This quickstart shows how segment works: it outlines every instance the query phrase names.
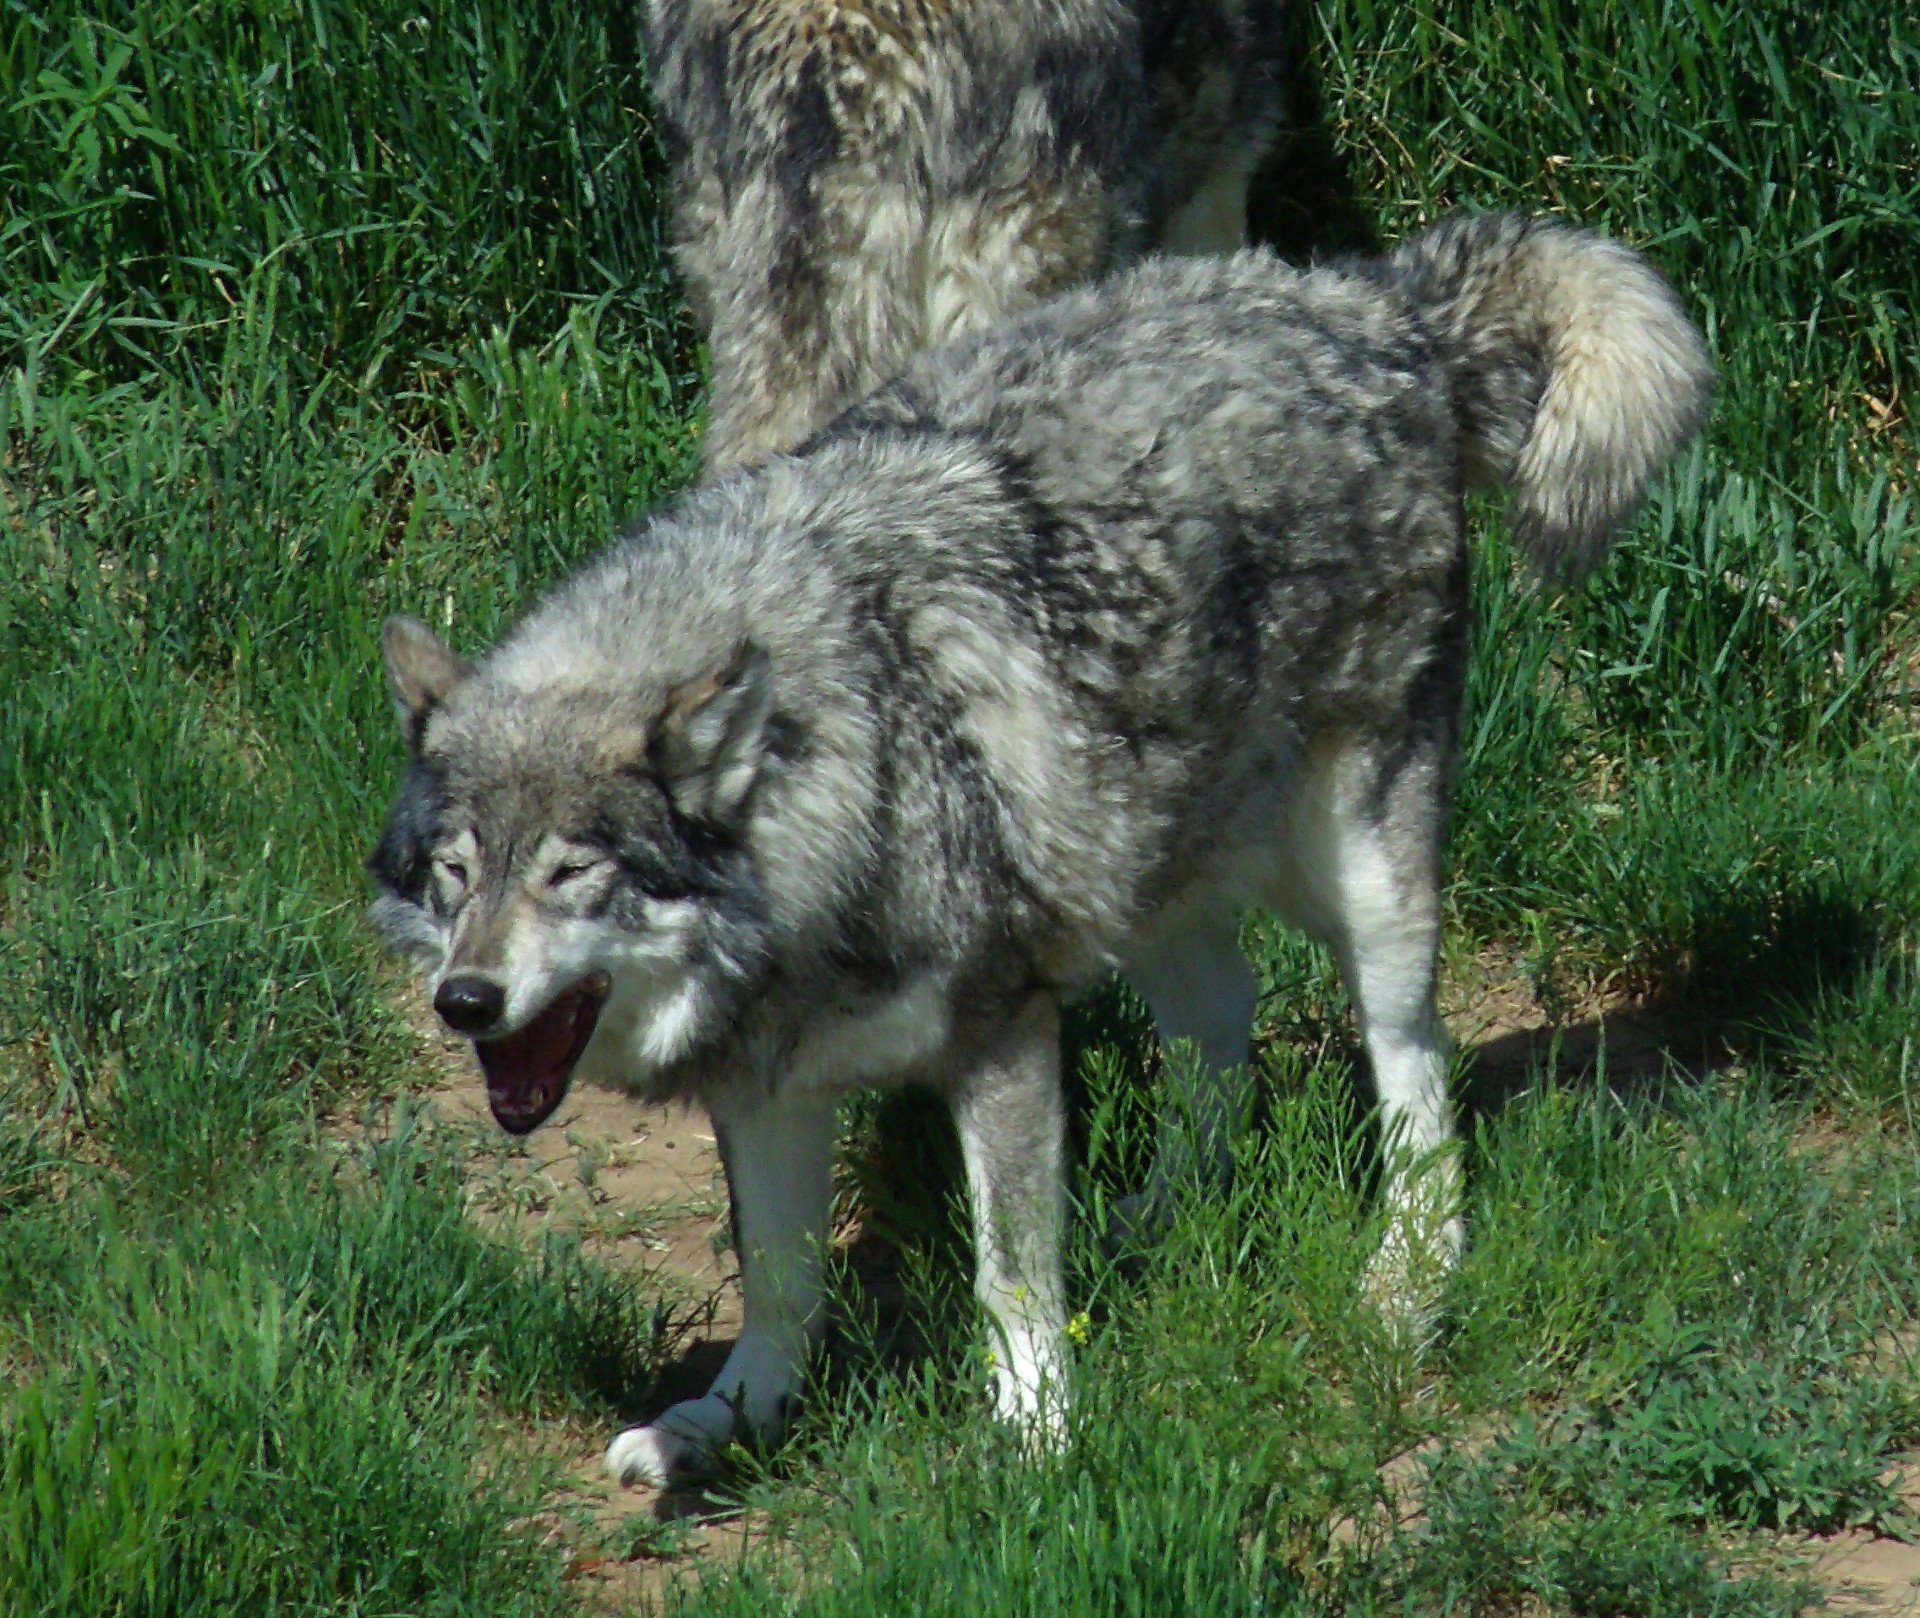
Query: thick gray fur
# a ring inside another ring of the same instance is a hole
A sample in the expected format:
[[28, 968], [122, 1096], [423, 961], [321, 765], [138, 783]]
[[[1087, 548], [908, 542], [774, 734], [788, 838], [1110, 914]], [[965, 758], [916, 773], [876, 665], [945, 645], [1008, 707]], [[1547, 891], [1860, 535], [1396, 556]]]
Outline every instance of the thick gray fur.
[[[585, 973], [610, 973], [614, 990], [579, 1073], [650, 1096], [701, 1098], [750, 1160], [789, 1112], [850, 1085], [929, 1082], [955, 1098], [981, 1218], [982, 1297], [1007, 1345], [997, 1373], [1002, 1409], [1041, 1420], [1063, 1382], [1054, 1008], [1116, 965], [1216, 1069], [1244, 1062], [1252, 983], [1232, 941], [1238, 906], [1265, 905], [1332, 943], [1353, 990], [1389, 1130], [1429, 1163], [1450, 1147], [1443, 1037], [1432, 1005], [1442, 851], [1469, 623], [1462, 491], [1476, 478], [1507, 482], [1535, 564], [1565, 573], [1593, 563], [1706, 409], [1708, 360], [1670, 289], [1639, 255], [1585, 231], [1505, 217], [1449, 219], [1384, 259], [1296, 271], [1264, 254], [1154, 262], [1055, 300], [998, 333], [929, 354], [794, 453], [704, 487], [653, 517], [548, 596], [469, 673], [404, 625], [388, 659], [417, 753], [375, 864], [390, 932], [447, 971], [500, 973], [526, 1017]], [[701, 1461], [736, 1418], [776, 1426], [817, 1316], [805, 1243], [765, 1238], [796, 1283], [767, 1282], [758, 1336], [750, 1266], [747, 1335], [713, 1394], [617, 1441], [615, 1469], [654, 1478]], [[1388, 1306], [1418, 1315], [1460, 1240], [1451, 1160], [1422, 1180], [1412, 1156], [1388, 1185], [1393, 1225], [1376, 1278]], [[579, 896], [542, 888], [538, 851], [552, 839], [605, 851], [605, 871]], [[483, 851], [470, 894], [435, 890], [435, 860], [458, 839]], [[797, 1193], [789, 1218], [745, 1214], [754, 1229], [824, 1230], [814, 1193]], [[761, 1210], [792, 1190], [769, 1169], [735, 1192]]]
[[706, 452], [712, 469], [789, 448], [925, 348], [970, 334], [1160, 245], [1182, 251], [1235, 249], [1242, 242], [1246, 183], [1270, 146], [1281, 113], [1281, 0], [651, 0], [644, 12], [654, 88], [674, 163], [674, 256], [710, 342], [712, 393]]

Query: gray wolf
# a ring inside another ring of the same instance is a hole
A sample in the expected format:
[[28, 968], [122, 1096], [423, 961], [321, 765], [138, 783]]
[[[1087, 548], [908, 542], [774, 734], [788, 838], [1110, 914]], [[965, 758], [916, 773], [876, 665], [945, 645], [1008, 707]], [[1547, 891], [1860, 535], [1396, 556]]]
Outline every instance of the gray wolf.
[[660, 1480], [701, 1465], [737, 1431], [777, 1431], [818, 1332], [835, 1096], [854, 1086], [926, 1084], [956, 1113], [977, 1230], [977, 1292], [995, 1333], [994, 1400], [1003, 1414], [1057, 1433], [1066, 1394], [1059, 1004], [1114, 966], [1143, 994], [1191, 1087], [1195, 1158], [1216, 1159], [1244, 1112], [1254, 979], [1235, 939], [1239, 907], [1261, 904], [1331, 944], [1352, 994], [1391, 1149], [1373, 1291], [1390, 1315], [1418, 1320], [1462, 1240], [1443, 1033], [1433, 1003], [1443, 843], [1470, 620], [1462, 490], [1505, 484], [1520, 545], [1541, 572], [1571, 578], [1593, 565], [1707, 406], [1706, 353], [1666, 282], [1635, 252], [1580, 229], [1496, 215], [1447, 220], [1383, 258], [1295, 271], [1260, 251], [1222, 259], [1157, 259], [1037, 308], [1002, 331], [927, 354], [800, 449], [682, 496], [551, 592], [491, 651], [469, 664], [411, 618], [388, 623], [383, 653], [411, 759], [377, 852], [375, 920], [424, 962], [440, 1016], [474, 1041], [495, 1117], [512, 1132], [535, 1128], [578, 1080], [707, 1106], [734, 1192], [745, 1328], [710, 1391], [613, 1440], [608, 1462], [621, 1477]]
[[711, 471], [789, 447], [899, 370], [913, 353], [978, 331], [1156, 247], [1183, 253], [1231, 251], [1243, 242], [1247, 185], [1279, 125], [1283, 45], [1281, 0], [649, 0], [643, 16], [655, 97], [673, 166], [674, 256], [711, 348], [710, 421], [704, 451]]

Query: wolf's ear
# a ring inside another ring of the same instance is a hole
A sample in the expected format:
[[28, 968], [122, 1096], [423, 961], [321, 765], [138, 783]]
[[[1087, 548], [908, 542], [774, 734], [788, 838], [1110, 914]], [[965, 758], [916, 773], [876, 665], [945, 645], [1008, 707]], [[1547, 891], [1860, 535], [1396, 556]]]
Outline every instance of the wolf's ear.
[[763, 732], [773, 704], [769, 657], [763, 649], [744, 641], [726, 662], [705, 675], [674, 688], [650, 746], [651, 757], [679, 813], [687, 819], [722, 824], [730, 823], [746, 800], [757, 776], [763, 753]]
[[410, 747], [417, 751], [428, 715], [472, 670], [472, 665], [459, 657], [420, 620], [398, 614], [388, 619], [382, 630], [382, 652], [389, 689]]

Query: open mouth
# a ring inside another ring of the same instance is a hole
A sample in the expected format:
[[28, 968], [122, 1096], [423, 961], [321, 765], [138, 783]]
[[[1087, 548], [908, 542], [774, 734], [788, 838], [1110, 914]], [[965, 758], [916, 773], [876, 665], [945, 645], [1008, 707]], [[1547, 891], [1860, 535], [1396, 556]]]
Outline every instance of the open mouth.
[[490, 1109], [501, 1128], [514, 1135], [525, 1135], [548, 1118], [565, 1096], [571, 1074], [591, 1038], [610, 985], [605, 973], [595, 973], [555, 998], [538, 1016], [512, 1035], [475, 1042], [475, 1049], [486, 1079]]

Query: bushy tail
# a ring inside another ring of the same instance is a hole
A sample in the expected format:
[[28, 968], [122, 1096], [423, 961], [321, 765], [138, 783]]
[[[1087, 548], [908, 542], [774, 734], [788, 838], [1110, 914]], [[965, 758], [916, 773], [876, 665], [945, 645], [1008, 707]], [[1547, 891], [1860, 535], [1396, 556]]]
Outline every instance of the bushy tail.
[[1459, 215], [1404, 242], [1388, 261], [1391, 274], [1421, 309], [1449, 359], [1472, 479], [1506, 486], [1513, 492], [1515, 529], [1534, 567], [1549, 577], [1577, 578], [1600, 560], [1662, 465], [1698, 428], [1711, 397], [1712, 371], [1703, 343], [1668, 284], [1643, 256], [1588, 231], [1511, 215]]

